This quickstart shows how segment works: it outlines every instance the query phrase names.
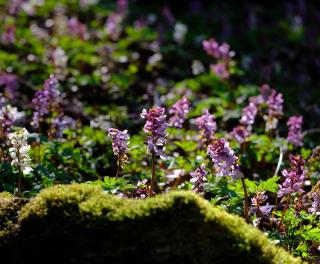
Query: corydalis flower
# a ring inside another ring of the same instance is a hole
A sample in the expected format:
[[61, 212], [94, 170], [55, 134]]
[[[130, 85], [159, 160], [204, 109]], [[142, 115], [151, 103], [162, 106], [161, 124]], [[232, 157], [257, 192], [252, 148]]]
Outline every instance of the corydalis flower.
[[61, 115], [59, 115], [53, 119], [50, 125], [49, 134], [49, 136], [52, 136], [60, 138], [63, 136], [63, 133], [66, 129], [71, 128], [75, 128], [76, 124], [75, 120], [72, 118], [67, 116]]
[[186, 25], [182, 23], [178, 22], [174, 25], [174, 29], [173, 38], [180, 46], [185, 40], [185, 39], [188, 29]]
[[212, 56], [217, 59], [229, 59], [235, 55], [236, 54], [232, 51], [230, 51], [230, 46], [226, 43], [222, 43], [220, 46], [219, 43], [214, 39], [212, 38], [208, 40], [204, 40], [202, 43], [204, 49], [207, 53], [208, 55]]
[[204, 114], [196, 119], [196, 125], [197, 125], [199, 130], [200, 130], [201, 139], [203, 144], [206, 145], [210, 144], [214, 139], [215, 137], [215, 135], [214, 135], [217, 128], [216, 121], [215, 123], [214, 116], [210, 114], [208, 110], [206, 109], [204, 112]]
[[15, 121], [18, 117], [18, 113], [17, 108], [6, 105], [8, 106], [3, 106], [0, 110], [0, 136], [4, 137], [8, 135], [11, 130], [13, 125]]
[[263, 203], [267, 200], [268, 196], [264, 194], [266, 193], [264, 192], [258, 192], [255, 197], [251, 198], [251, 206], [250, 211], [258, 216], [260, 216], [269, 215], [273, 207], [274, 206], [269, 206], [268, 204], [264, 206], [262, 206], [262, 202]]
[[303, 160], [301, 156], [296, 156], [290, 155], [289, 159], [290, 159], [291, 170], [284, 169], [281, 174], [285, 177], [285, 181], [279, 186], [280, 188], [278, 192], [278, 196], [280, 197], [293, 193], [300, 192], [298, 193], [302, 193], [305, 191], [302, 189], [305, 176], [304, 165], [305, 161]]
[[172, 127], [181, 128], [185, 120], [187, 115], [189, 112], [189, 103], [186, 97], [184, 97], [180, 100], [179, 100], [170, 108], [169, 113], [173, 115], [170, 119], [169, 122], [169, 123]]
[[252, 126], [254, 123], [255, 118], [257, 114], [258, 110], [255, 104], [251, 102], [250, 101], [249, 105], [242, 110], [242, 115], [240, 121], [240, 125], [239, 125], [232, 130], [231, 135], [239, 144], [243, 144], [245, 142], [246, 138], [250, 136], [251, 134]]
[[228, 79], [230, 77], [230, 73], [227, 64], [223, 62], [218, 62], [220, 63], [212, 64], [211, 63], [210, 68], [213, 73], [222, 79]]
[[240, 177], [240, 172], [239, 167], [237, 164], [238, 157], [236, 156], [234, 151], [230, 148], [229, 143], [224, 139], [216, 139], [213, 143], [208, 146], [207, 151], [208, 154], [211, 158], [214, 163], [214, 167], [217, 176], [231, 176], [235, 179]]
[[30, 159], [28, 152], [29, 154], [30, 147], [28, 144], [27, 140], [29, 135], [28, 131], [24, 128], [22, 128], [13, 133], [8, 134], [8, 138], [12, 146], [13, 147], [9, 148], [9, 153], [12, 159], [11, 165], [15, 166], [21, 170], [24, 174], [29, 174], [34, 170], [30, 167], [31, 161], [31, 157]]
[[278, 119], [282, 116], [283, 112], [283, 100], [282, 95], [281, 93], [277, 93], [274, 89], [271, 89], [271, 91], [267, 101], [268, 111], [268, 115], [264, 116], [264, 118], [266, 121], [266, 131], [269, 131], [276, 128], [278, 124]]
[[259, 106], [266, 103], [270, 94], [271, 89], [269, 85], [267, 84], [263, 84], [260, 88], [260, 94], [256, 96], [252, 96], [249, 98], [250, 102], [251, 103], [256, 104], [254, 105]]
[[16, 75], [4, 72], [0, 73], [0, 86], [4, 86], [5, 90], [5, 96], [10, 99], [14, 99], [16, 92], [16, 91], [18, 84], [18, 79]]
[[83, 39], [85, 38], [86, 32], [87, 29], [85, 24], [81, 23], [76, 17], [72, 17], [68, 22], [69, 31], [75, 36], [76, 36]]
[[311, 192], [311, 196], [313, 200], [313, 202], [311, 206], [308, 210], [310, 213], [320, 213], [320, 183], [318, 183], [315, 187], [313, 191]]
[[40, 120], [50, 112], [55, 110], [57, 107], [59, 103], [59, 97], [60, 93], [58, 89], [58, 82], [56, 78], [52, 75], [51, 74], [50, 78], [45, 81], [44, 85], [44, 89], [36, 92], [34, 99], [32, 100], [32, 104], [35, 111], [34, 110], [33, 116], [32, 125], [37, 128], [39, 125]]
[[112, 141], [112, 146], [114, 155], [117, 156], [119, 164], [117, 164], [121, 167], [126, 163], [128, 162], [127, 151], [128, 153], [128, 147], [129, 135], [127, 134], [127, 130], [121, 131], [117, 129], [113, 128], [109, 128], [111, 129], [108, 129], [108, 134]]
[[144, 127], [144, 132], [146, 133], [147, 137], [148, 151], [157, 155], [162, 155], [164, 150], [164, 146], [166, 142], [165, 136], [166, 137], [167, 136], [166, 131], [168, 125], [166, 121], [165, 109], [161, 107], [154, 107], [149, 110], [143, 109], [142, 114], [141, 112], [141, 117], [147, 120]]
[[128, 9], [128, 0], [117, 0], [117, 9], [118, 13], [123, 14], [127, 13]]
[[240, 122], [242, 125], [251, 126], [254, 124], [254, 121], [257, 114], [258, 110], [255, 104], [253, 103], [249, 103], [249, 105], [247, 107], [243, 108], [242, 112], [242, 116], [241, 117]]
[[287, 123], [289, 130], [287, 140], [290, 144], [291, 143], [296, 146], [301, 146], [303, 137], [302, 131], [303, 117], [301, 116], [293, 116], [291, 117], [290, 117]]
[[109, 15], [109, 16], [106, 23], [106, 30], [108, 34], [112, 40], [117, 40], [119, 37], [122, 31], [122, 26], [121, 26], [123, 19], [123, 14], [113, 13]]
[[16, 40], [15, 34], [16, 30], [15, 26], [14, 25], [10, 25], [5, 27], [1, 37], [2, 43], [6, 45], [11, 44], [13, 44]]
[[207, 181], [206, 176], [208, 173], [205, 168], [206, 168], [205, 164], [200, 165], [195, 171], [190, 173], [191, 178], [190, 182], [192, 183], [192, 190], [198, 193], [200, 193], [204, 192], [204, 183]]
[[246, 127], [242, 125], [237, 125], [239, 126], [234, 127], [231, 133], [230, 132], [231, 137], [235, 139], [239, 144], [243, 144], [245, 142], [246, 138], [250, 136], [251, 134], [251, 132]]

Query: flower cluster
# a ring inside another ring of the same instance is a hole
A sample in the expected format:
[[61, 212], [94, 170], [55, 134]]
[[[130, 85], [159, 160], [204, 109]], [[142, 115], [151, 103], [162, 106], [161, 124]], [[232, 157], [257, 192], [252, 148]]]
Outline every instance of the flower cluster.
[[269, 131], [276, 128], [277, 127], [279, 118], [283, 115], [283, 100], [282, 95], [281, 93], [277, 93], [274, 89], [271, 89], [270, 94], [267, 101], [268, 111], [268, 115], [264, 116], [264, 118], [266, 121], [266, 131]]
[[263, 206], [261, 205], [267, 200], [268, 196], [264, 193], [266, 192], [257, 192], [256, 196], [252, 198], [251, 199], [251, 207], [250, 209], [251, 213], [255, 214], [258, 216], [260, 216], [269, 215], [273, 207], [274, 206], [269, 206], [268, 204]]
[[302, 193], [305, 191], [302, 189], [305, 176], [304, 164], [305, 162], [301, 156], [296, 156], [290, 155], [289, 159], [290, 159], [291, 170], [284, 169], [281, 174], [285, 177], [285, 181], [279, 186], [280, 188], [278, 192], [278, 196], [280, 197], [297, 192]]
[[229, 143], [229, 142], [222, 138], [220, 139], [216, 139], [213, 143], [208, 146], [207, 152], [208, 154], [211, 158], [214, 164], [214, 168], [217, 176], [231, 176], [235, 179], [240, 178], [241, 174], [239, 167], [237, 164], [238, 158], [235, 154], [235, 152], [230, 148]]
[[14, 25], [8, 25], [10, 26], [6, 26], [3, 33], [2, 32], [1, 39], [2, 43], [6, 45], [12, 44], [16, 41], [16, 37], [15, 35], [16, 29]]
[[4, 72], [3, 72], [1, 73], [0, 74], [0, 86], [4, 86], [5, 91], [4, 94], [7, 98], [12, 99], [14, 99], [16, 92], [16, 91], [18, 84], [18, 79], [16, 75]]
[[207, 181], [206, 176], [208, 173], [205, 168], [206, 168], [205, 164], [202, 164], [193, 172], [190, 173], [191, 178], [190, 182], [192, 183], [192, 190], [195, 192], [199, 193], [203, 193], [204, 191], [204, 183]]
[[303, 117], [301, 116], [294, 116], [290, 117], [287, 123], [289, 130], [287, 138], [287, 141], [292, 144], [296, 146], [301, 146], [302, 144], [303, 135], [302, 133]]
[[149, 153], [153, 153], [157, 155], [162, 156], [164, 151], [164, 146], [166, 142], [165, 136], [166, 137], [167, 135], [166, 130], [168, 126], [167, 122], [166, 124], [166, 120], [165, 109], [162, 107], [154, 107], [149, 110], [143, 109], [141, 116], [142, 118], [147, 120], [144, 127], [144, 132], [146, 133], [147, 137], [147, 141], [148, 149]]
[[313, 201], [313, 202], [310, 208], [309, 207], [309, 212], [312, 213], [320, 213], [320, 189], [313, 191], [311, 194]]
[[50, 125], [49, 132], [49, 136], [60, 138], [62, 137], [64, 131], [69, 128], [75, 128], [76, 124], [75, 120], [72, 118], [67, 116], [61, 115], [59, 115], [53, 119]]
[[32, 101], [32, 103], [34, 110], [35, 110], [33, 114], [32, 124], [35, 128], [39, 127], [39, 123], [43, 117], [47, 115], [50, 111], [54, 111], [58, 106], [60, 93], [58, 89], [58, 82], [56, 78], [52, 75], [51, 74], [50, 78], [45, 81], [44, 85], [44, 89], [36, 92], [35, 96]]
[[6, 105], [8, 106], [3, 106], [0, 110], [0, 136], [2, 137], [6, 137], [9, 133], [11, 130], [14, 123], [18, 116], [18, 113], [17, 108]]
[[230, 136], [236, 140], [239, 144], [243, 144], [248, 137], [249, 137], [251, 133], [250, 132], [246, 127], [242, 125], [237, 125], [239, 126], [234, 127], [231, 133], [230, 132]]
[[122, 26], [121, 26], [123, 19], [123, 15], [118, 13], [113, 13], [111, 14], [110, 14], [106, 22], [106, 29], [107, 33], [110, 37], [113, 40], [117, 40], [119, 37], [122, 31]]
[[258, 110], [255, 104], [250, 102], [248, 106], [244, 108], [243, 107], [242, 114], [240, 121], [241, 124], [247, 126], [252, 126], [254, 124], [255, 118], [257, 114]]
[[114, 155], [118, 157], [119, 166], [122, 167], [128, 160], [127, 154], [128, 150], [128, 145], [129, 135], [127, 134], [127, 130], [121, 131], [117, 129], [113, 128], [109, 128], [111, 129], [108, 129], [108, 134], [111, 138], [112, 142], [112, 146], [114, 154]]
[[260, 87], [260, 91], [259, 95], [255, 96], [251, 96], [249, 99], [249, 101], [257, 106], [259, 106], [263, 104], [266, 104], [270, 93], [271, 88], [270, 87], [268, 84], [264, 84]]
[[236, 126], [231, 133], [231, 136], [240, 144], [244, 143], [246, 138], [250, 136], [252, 129], [252, 125], [253, 125], [258, 111], [257, 107], [254, 103], [250, 102], [249, 105], [242, 110], [242, 115], [240, 121], [240, 125]]
[[203, 47], [207, 54], [213, 57], [218, 60], [218, 62], [210, 65], [211, 71], [215, 74], [222, 79], [228, 79], [230, 76], [230, 64], [231, 58], [235, 55], [234, 51], [231, 51], [230, 48], [229, 44], [225, 43], [220, 44], [214, 39], [212, 38], [208, 40], [204, 40], [202, 43]]
[[117, 0], [117, 12], [121, 14], [123, 14], [127, 13], [128, 9], [128, 0]]
[[72, 17], [68, 22], [69, 31], [70, 31], [73, 35], [83, 39], [86, 37], [86, 33], [87, 29], [86, 25], [81, 23], [76, 17]]
[[209, 55], [217, 59], [229, 59], [235, 55], [236, 54], [232, 51], [230, 51], [230, 46], [226, 43], [222, 43], [220, 46], [219, 43], [213, 38], [208, 39], [210, 40], [204, 40], [202, 43], [204, 49], [207, 53]]
[[170, 114], [174, 115], [170, 118], [169, 122], [170, 126], [177, 128], [182, 128], [182, 126], [186, 118], [186, 117], [189, 112], [189, 107], [190, 109], [189, 103], [186, 97], [183, 97], [183, 98], [177, 101], [169, 110], [169, 114]]
[[29, 135], [28, 131], [24, 128], [20, 129], [19, 128], [16, 132], [8, 134], [8, 138], [12, 146], [9, 150], [9, 153], [12, 159], [12, 160], [11, 164], [15, 166], [21, 170], [24, 174], [29, 174], [34, 170], [30, 167], [31, 161], [31, 159], [28, 153], [30, 149], [30, 144], [29, 146], [27, 140], [29, 136]]
[[211, 63], [210, 68], [212, 72], [222, 79], [228, 79], [230, 76], [230, 72], [229, 72], [227, 64], [222, 62], [218, 62], [220, 63], [212, 64]]
[[197, 125], [200, 132], [202, 143], [205, 147], [206, 146], [212, 142], [214, 140], [215, 136], [215, 132], [217, 128], [217, 125], [212, 114], [211, 115], [207, 109], [204, 112], [204, 114], [196, 119], [196, 125]]

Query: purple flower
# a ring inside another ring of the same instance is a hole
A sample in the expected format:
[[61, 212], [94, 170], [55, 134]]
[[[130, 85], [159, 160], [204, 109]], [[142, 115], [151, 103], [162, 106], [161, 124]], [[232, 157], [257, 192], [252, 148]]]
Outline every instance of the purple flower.
[[302, 158], [301, 156], [296, 156], [290, 155], [289, 159], [290, 159], [291, 170], [284, 169], [281, 174], [285, 177], [285, 181], [280, 185], [280, 189], [278, 192], [278, 196], [280, 197], [297, 192], [302, 193], [305, 191], [302, 189], [305, 176], [305, 171], [303, 167], [305, 162]]
[[248, 106], [244, 108], [243, 107], [242, 113], [241, 120], [240, 118], [240, 123], [243, 125], [250, 126], [254, 124], [254, 121], [257, 114], [258, 109], [254, 103], [250, 102]]
[[287, 138], [287, 141], [292, 144], [296, 146], [301, 146], [303, 137], [302, 131], [303, 117], [301, 116], [293, 116], [291, 117], [290, 117], [287, 123], [289, 130]]
[[166, 124], [166, 120], [165, 109], [162, 107], [154, 107], [149, 110], [143, 109], [141, 116], [143, 119], [147, 119], [144, 128], [144, 132], [146, 133], [147, 137], [147, 141], [148, 149], [149, 153], [153, 153], [157, 155], [162, 156], [164, 151], [164, 146], [166, 142], [165, 136], [166, 137], [167, 135], [166, 130], [168, 126], [167, 122]]
[[214, 140], [215, 136], [215, 132], [217, 128], [216, 121], [215, 123], [214, 116], [210, 114], [208, 110], [206, 109], [204, 112], [204, 114], [196, 119], [196, 125], [197, 125], [200, 132], [202, 142], [205, 146], [209, 144]]
[[260, 94], [257, 96], [251, 96], [249, 99], [249, 101], [257, 106], [260, 106], [262, 104], [267, 103], [267, 101], [269, 97], [271, 89], [269, 85], [267, 84], [263, 84], [260, 88]]
[[121, 14], [117, 13], [113, 13], [109, 15], [109, 16], [106, 23], [106, 30], [108, 34], [112, 40], [117, 40], [119, 37], [121, 33], [122, 29], [121, 24], [123, 20], [123, 16]]
[[169, 122], [170, 126], [177, 128], [182, 128], [182, 126], [185, 120], [187, 115], [189, 112], [189, 103], [186, 97], [183, 97], [183, 98], [179, 100], [170, 108], [169, 113], [173, 115], [170, 119]]
[[16, 37], [15, 32], [16, 34], [16, 29], [14, 25], [10, 25], [5, 27], [1, 37], [2, 43], [6, 45], [11, 44], [12, 44], [16, 41]]
[[230, 75], [227, 64], [223, 62], [218, 62], [220, 63], [212, 64], [210, 65], [211, 71], [215, 74], [222, 79], [227, 79], [231, 76]]
[[195, 171], [190, 173], [191, 178], [190, 182], [191, 182], [193, 187], [192, 188], [193, 191], [199, 193], [203, 193], [204, 191], [204, 183], [207, 181], [206, 176], [208, 173], [205, 168], [206, 167], [204, 163], [195, 170]]
[[204, 49], [207, 53], [208, 55], [212, 56], [217, 59], [223, 59], [228, 60], [235, 55], [233, 51], [230, 51], [230, 46], [226, 43], [222, 43], [220, 46], [219, 43], [213, 38], [212, 38], [208, 40], [204, 40], [202, 43]]
[[251, 198], [251, 207], [250, 209], [251, 213], [255, 214], [258, 216], [262, 216], [269, 215], [273, 207], [274, 206], [269, 206], [268, 204], [264, 206], [261, 206], [262, 202], [263, 203], [267, 200], [268, 196], [264, 194], [266, 193], [264, 192], [258, 192], [255, 197]]
[[68, 22], [68, 26], [70, 31], [73, 35], [77, 36], [83, 39], [85, 38], [86, 30], [86, 25], [80, 22], [79, 21], [76, 17], [72, 17]]
[[272, 89], [268, 99], [267, 101], [268, 107], [268, 114], [271, 116], [281, 116], [283, 113], [283, 97], [281, 93], [277, 93], [274, 89]]
[[71, 128], [75, 128], [76, 124], [75, 120], [72, 118], [67, 116], [61, 115], [58, 116], [52, 120], [51, 125], [50, 123], [49, 135], [55, 137], [60, 138], [63, 136], [63, 132], [67, 129]]
[[3, 72], [1, 73], [0, 74], [0, 86], [4, 86], [5, 90], [5, 94], [7, 98], [11, 99], [15, 99], [14, 98], [16, 94], [16, 90], [18, 85], [18, 79], [16, 75], [8, 73]]
[[6, 137], [11, 131], [13, 125], [17, 117], [17, 113], [18, 113], [16, 108], [12, 107], [9, 105], [5, 106], [3, 106], [0, 110], [0, 137]]
[[122, 167], [128, 160], [127, 155], [126, 155], [128, 151], [128, 143], [129, 137], [127, 133], [127, 130], [121, 131], [117, 129], [113, 128], [109, 128], [111, 129], [108, 129], [108, 134], [111, 138], [112, 142], [112, 146], [114, 155], [118, 157], [118, 159], [120, 167]]
[[282, 95], [281, 93], [277, 93], [274, 89], [271, 89], [270, 94], [267, 101], [268, 111], [268, 115], [265, 115], [264, 118], [266, 121], [266, 131], [269, 131], [276, 128], [278, 124], [278, 118], [282, 116], [283, 112], [283, 100]]
[[173, 25], [175, 23], [175, 19], [172, 13], [170, 8], [167, 6], [165, 6], [162, 10], [162, 14], [166, 21], [169, 25]]
[[138, 182], [135, 189], [129, 193], [124, 194], [126, 198], [142, 199], [147, 198], [149, 195], [149, 187], [147, 185], [147, 179], [139, 181]]
[[19, 13], [20, 10], [23, 3], [28, 1], [30, 0], [13, 0], [9, 1], [9, 12], [11, 15], [15, 15]]
[[231, 137], [235, 139], [239, 144], [243, 144], [245, 142], [246, 138], [250, 136], [251, 134], [251, 132], [246, 127], [242, 125], [237, 125], [239, 126], [234, 127], [231, 133], [230, 132]]
[[117, 0], [117, 12], [121, 14], [123, 14], [127, 13], [128, 9], [128, 0]]
[[238, 157], [236, 156], [234, 151], [230, 148], [229, 144], [226, 140], [222, 138], [223, 139], [216, 139], [213, 143], [208, 146], [207, 151], [208, 154], [211, 158], [214, 164], [214, 168], [217, 176], [231, 176], [235, 179], [240, 177], [241, 173], [238, 164], [237, 166]]
[[60, 93], [58, 89], [58, 82], [54, 75], [51, 75], [50, 78], [45, 81], [44, 85], [44, 89], [36, 92], [35, 96], [32, 101], [32, 103], [34, 110], [32, 124], [35, 128], [39, 127], [39, 123], [43, 117], [57, 109], [60, 99]]
[[311, 206], [308, 210], [310, 213], [319, 213], [320, 211], [320, 191], [319, 184], [318, 186], [317, 184], [315, 189], [311, 194], [311, 196], [313, 200], [313, 202]]

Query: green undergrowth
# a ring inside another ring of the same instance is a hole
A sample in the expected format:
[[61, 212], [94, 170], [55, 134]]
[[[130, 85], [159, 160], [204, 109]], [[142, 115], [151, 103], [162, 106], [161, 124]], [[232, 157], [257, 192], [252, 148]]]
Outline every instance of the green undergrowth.
[[99, 187], [82, 184], [60, 185], [43, 190], [38, 196], [22, 207], [19, 214], [17, 223], [13, 223], [11, 219], [16, 217], [11, 211], [16, 209], [13, 197], [6, 194], [0, 194], [0, 215], [1, 219], [0, 252], [2, 259], [7, 259], [7, 263], [139, 263], [291, 263], [302, 263], [299, 259], [293, 257], [267, 239], [264, 234], [245, 223], [243, 219], [216, 208], [199, 196], [190, 192], [182, 191], [173, 192], [144, 200], [134, 200], [121, 198], [104, 193]]

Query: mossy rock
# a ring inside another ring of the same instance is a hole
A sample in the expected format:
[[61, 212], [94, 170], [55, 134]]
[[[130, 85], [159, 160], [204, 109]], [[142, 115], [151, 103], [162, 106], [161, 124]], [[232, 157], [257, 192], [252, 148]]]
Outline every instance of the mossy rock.
[[301, 263], [300, 259], [295, 258], [268, 240], [263, 233], [247, 224], [239, 217], [231, 215], [220, 209], [215, 208], [202, 198], [190, 192], [180, 191], [167, 194], [144, 200], [137, 200], [125, 199], [106, 194], [98, 187], [82, 184], [57, 186], [44, 190], [34, 199], [22, 208], [19, 218], [19, 226], [16, 236], [0, 247], [0, 256], [4, 263], [255, 263]]

